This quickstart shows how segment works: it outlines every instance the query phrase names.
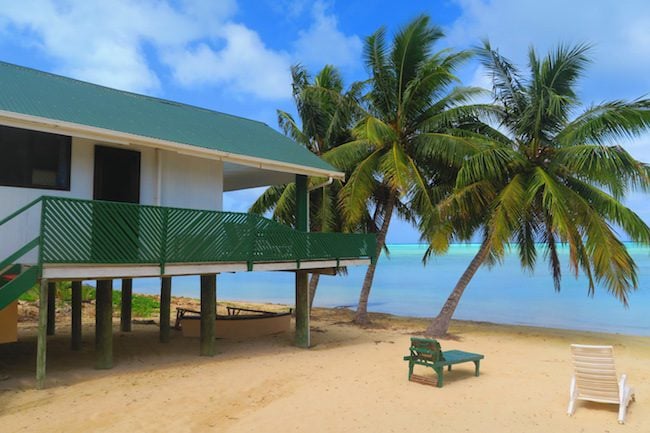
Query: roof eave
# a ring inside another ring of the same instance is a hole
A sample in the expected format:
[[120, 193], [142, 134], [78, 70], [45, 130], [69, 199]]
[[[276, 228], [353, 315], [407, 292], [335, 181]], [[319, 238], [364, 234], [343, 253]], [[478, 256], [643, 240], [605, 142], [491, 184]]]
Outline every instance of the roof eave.
[[333, 170], [329, 170], [232, 153], [154, 138], [116, 131], [48, 118], [0, 110], [0, 122], [9, 126], [18, 127], [91, 139], [126, 145], [133, 144], [173, 151], [182, 154], [206, 159], [210, 159], [263, 169], [310, 176], [332, 178], [345, 181], [345, 173]]

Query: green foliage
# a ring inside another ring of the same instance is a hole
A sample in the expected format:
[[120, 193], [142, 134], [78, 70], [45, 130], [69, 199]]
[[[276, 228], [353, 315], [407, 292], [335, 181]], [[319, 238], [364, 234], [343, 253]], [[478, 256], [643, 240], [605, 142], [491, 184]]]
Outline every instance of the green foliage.
[[[152, 297], [143, 295], [133, 294], [132, 301], [132, 315], [135, 317], [150, 317], [159, 311], [160, 306], [159, 302]], [[56, 284], [56, 295], [57, 301], [61, 304], [69, 304], [71, 301], [71, 282], [60, 282]], [[30, 302], [37, 302], [39, 298], [39, 293], [40, 289], [37, 284], [19, 297], [19, 300]], [[96, 299], [96, 292], [95, 287], [83, 284], [82, 287], [82, 301], [90, 301]], [[112, 293], [112, 302], [114, 310], [119, 310], [121, 303], [121, 291], [115, 290]]]
[[[58, 282], [56, 285], [56, 297], [58, 301], [67, 303], [71, 302], [71, 282]], [[30, 302], [34, 302], [38, 301], [40, 294], [40, 288], [39, 284], [35, 284], [34, 286], [20, 296], [19, 300]], [[82, 287], [82, 300], [95, 300], [95, 288], [92, 286], [83, 284]]]
[[[292, 80], [293, 97], [300, 120], [295, 120], [291, 114], [278, 109], [278, 124], [285, 134], [317, 155], [321, 156], [351, 139], [351, 127], [359, 115], [358, 102], [363, 84], [355, 83], [346, 90], [339, 71], [332, 66], [326, 65], [313, 79], [304, 67], [296, 64], [292, 69]], [[343, 223], [338, 207], [338, 194], [343, 182], [336, 180], [331, 184], [310, 192], [310, 231], [335, 232], [342, 231]], [[270, 187], [254, 202], [249, 211], [261, 214], [272, 212], [273, 219], [289, 226], [295, 226], [295, 183]], [[328, 161], [343, 171], [348, 171], [349, 167], [339, 161]], [[310, 187], [324, 183], [327, 179], [310, 178]]]
[[[132, 299], [132, 315], [135, 317], [151, 317], [153, 314], [159, 312], [160, 304], [155, 298], [148, 296], [133, 294]], [[116, 291], [114, 290], [112, 294], [113, 309], [119, 309], [121, 304], [121, 291]]]
[[[71, 302], [72, 292], [71, 286], [71, 282], [57, 282], [56, 285], [56, 295], [57, 299], [66, 302]], [[95, 288], [89, 285], [83, 284], [82, 287], [82, 300], [95, 300]]]
[[34, 302], [38, 301], [39, 297], [39, 290], [40, 290], [38, 285], [35, 285], [35, 286], [25, 292], [21, 295], [20, 294], [19, 300], [27, 302]]

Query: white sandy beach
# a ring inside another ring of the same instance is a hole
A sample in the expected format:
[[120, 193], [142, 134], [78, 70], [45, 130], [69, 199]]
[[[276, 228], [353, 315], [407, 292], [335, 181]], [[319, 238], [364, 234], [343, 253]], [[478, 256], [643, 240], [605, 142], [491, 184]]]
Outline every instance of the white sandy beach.
[[[92, 322], [85, 326], [84, 350], [76, 355], [68, 350], [68, 328], [60, 324], [57, 335], [49, 340], [47, 389], [40, 391], [34, 389], [34, 323], [21, 324], [22, 343], [0, 347], [0, 368], [10, 377], [0, 383], [0, 431], [5, 432], [286, 432], [297, 431], [324, 432], [404, 432], [425, 431], [472, 432], [650, 432], [650, 411], [647, 407], [650, 394], [650, 338], [458, 322], [451, 328], [458, 340], [441, 340], [444, 349], [458, 349], [485, 354], [480, 377], [473, 377], [473, 364], [459, 366], [445, 376], [445, 387], [440, 389], [407, 381], [407, 364], [403, 361], [413, 332], [424, 327], [424, 321], [376, 315], [374, 328], [362, 329], [349, 325], [350, 311], [317, 309], [312, 324], [313, 349], [307, 350], [292, 347], [292, 334], [242, 341], [218, 341], [219, 354], [213, 358], [198, 357], [198, 340], [185, 338], [173, 331], [171, 344], [159, 344], [156, 325], [135, 325], [133, 334], [115, 333], [115, 368], [107, 371], [93, 370]], [[626, 372], [637, 391], [637, 401], [631, 404], [626, 425], [616, 424], [616, 406], [580, 403], [573, 418], [565, 415], [570, 377], [569, 343], [614, 344], [619, 373]], [[433, 372], [422, 369], [418, 373], [433, 376]]]

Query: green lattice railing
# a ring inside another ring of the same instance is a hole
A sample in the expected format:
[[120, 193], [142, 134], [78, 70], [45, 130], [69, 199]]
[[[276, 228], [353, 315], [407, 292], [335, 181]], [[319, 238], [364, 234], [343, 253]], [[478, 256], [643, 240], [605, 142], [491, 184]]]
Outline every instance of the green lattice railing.
[[255, 263], [264, 262], [351, 259], [356, 258], [374, 258], [376, 242], [373, 234], [305, 233], [297, 231], [255, 214], [195, 210], [43, 196], [40, 261], [44, 264], [158, 264], [164, 268], [165, 264], [176, 263], [247, 262], [251, 270]]

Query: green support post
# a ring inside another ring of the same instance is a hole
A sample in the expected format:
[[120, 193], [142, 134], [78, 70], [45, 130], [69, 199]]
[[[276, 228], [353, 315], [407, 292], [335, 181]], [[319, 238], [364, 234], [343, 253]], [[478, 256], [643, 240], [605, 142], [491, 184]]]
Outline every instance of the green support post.
[[308, 177], [303, 175], [296, 175], [296, 195], [295, 199], [296, 205], [296, 228], [298, 231], [307, 232], [309, 231], [309, 216], [308, 209], [309, 211], [308, 194]]
[[96, 289], [96, 338], [95, 342], [96, 356], [96, 369], [110, 369], [113, 365], [112, 305], [112, 280], [102, 280], [97, 282]]
[[47, 317], [47, 335], [50, 336], [55, 335], [55, 324], [56, 312], [55, 308], [56, 296], [56, 284], [53, 282], [49, 282], [47, 288], [48, 292]]
[[216, 352], [215, 339], [216, 307], [216, 274], [200, 275], [201, 285], [201, 297], [200, 301], [201, 305], [200, 328], [200, 356], [214, 356]]
[[40, 283], [39, 306], [39, 318], [38, 325], [37, 348], [36, 373], [37, 389], [43, 389], [46, 375], [46, 354], [48, 313], [48, 283], [46, 279], [42, 279]]
[[295, 345], [302, 348], [310, 348], [310, 320], [309, 301], [308, 278], [308, 271], [296, 271], [295, 276], [295, 294], [296, 298], [295, 313], [295, 324], [296, 328], [295, 333]]
[[77, 351], [81, 349], [82, 333], [82, 281], [73, 281], [71, 284], [71, 307], [72, 311], [71, 326], [71, 350]]
[[161, 277], [161, 284], [160, 307], [159, 321], [160, 323], [160, 343], [168, 343], [170, 340], [170, 321], [171, 299], [171, 295], [172, 281], [171, 277]]
[[120, 314], [120, 332], [132, 332], [132, 279], [122, 279], [121, 313]]
[[[308, 280], [309, 274], [305, 271], [296, 271], [295, 278], [295, 291], [296, 295], [295, 316], [295, 345], [299, 347], [306, 348], [310, 348], [310, 322], [309, 299]], [[309, 209], [308, 180], [307, 176], [301, 175], [296, 175], [296, 229], [303, 232], [309, 232]]]

